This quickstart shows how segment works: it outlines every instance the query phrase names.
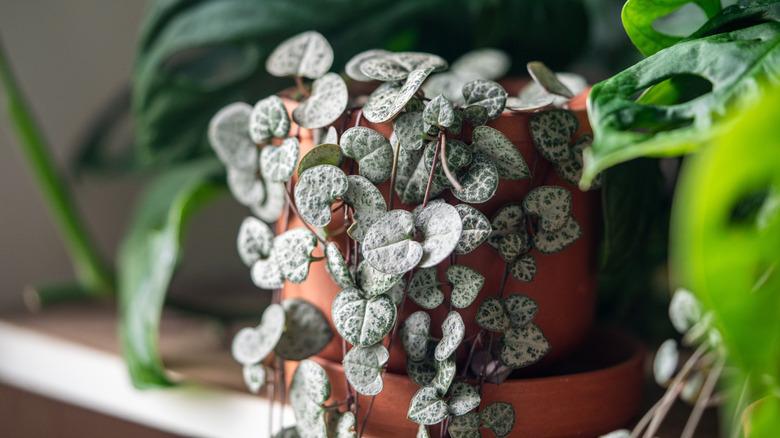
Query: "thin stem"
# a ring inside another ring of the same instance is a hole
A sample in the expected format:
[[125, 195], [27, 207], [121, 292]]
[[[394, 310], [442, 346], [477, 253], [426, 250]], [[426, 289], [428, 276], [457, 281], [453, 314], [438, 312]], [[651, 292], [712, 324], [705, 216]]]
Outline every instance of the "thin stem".
[[277, 366], [279, 375], [280, 393], [280, 407], [278, 417], [278, 423], [280, 428], [284, 428], [284, 408], [287, 403], [286, 378], [285, 362], [283, 358], [277, 356]]
[[396, 141], [393, 157], [391, 173], [389, 190], [388, 195], [388, 211], [393, 209], [394, 202], [395, 184], [396, 179], [397, 175], [397, 168], [400, 151], [400, 141]]
[[273, 383], [268, 383], [266, 391], [268, 397], [270, 401], [268, 411], [268, 428], [269, 436], [273, 436], [273, 414], [276, 395], [276, 386], [277, 382], [271, 382]]
[[303, 78], [299, 76], [296, 76], [295, 79], [296, 86], [298, 91], [305, 97], [309, 97], [310, 96], [310, 92], [309, 91], [306, 87], [303, 82]]
[[463, 369], [461, 372], [461, 378], [465, 378], [472, 362], [476, 347], [477, 343], [481, 343], [481, 339], [484, 331], [480, 329], [473, 341], [470, 348], [469, 353], [467, 357], [467, 360]]
[[291, 187], [292, 186], [288, 185], [285, 191], [285, 195], [288, 203], [289, 203], [291, 209], [306, 227], [310, 231], [316, 236], [317, 240], [321, 242], [324, 246], [328, 243], [303, 219], [296, 206], [292, 199], [291, 191]]
[[444, 131], [439, 132], [439, 140], [441, 144], [441, 152], [440, 156], [443, 170], [445, 175], [453, 187], [455, 191], [463, 190], [461, 185], [454, 174], [450, 170], [447, 158], [446, 149], [447, 142], [446, 139], [446, 135]]
[[426, 207], [429, 200], [430, 194], [430, 190], [432, 185], [433, 179], [435, 172], [437, 161], [441, 144], [441, 141], [438, 141], [435, 148], [431, 166], [431, 168], [426, 186], [423, 203], [422, 204], [422, 208]]
[[103, 296], [110, 295], [115, 291], [114, 275], [109, 265], [100, 254], [81, 216], [78, 212], [74, 201], [65, 179], [56, 168], [40, 127], [38, 126], [18, 85], [0, 39], [0, 81], [6, 95], [6, 106], [10, 117], [11, 125], [16, 131], [20, 146], [36, 179], [37, 184], [42, 192], [69, 254], [77, 277], [89, 296]]
[[723, 369], [724, 365], [724, 361], [720, 360], [709, 374], [702, 388], [701, 392], [682, 433], [681, 438], [692, 438], [715, 387]]

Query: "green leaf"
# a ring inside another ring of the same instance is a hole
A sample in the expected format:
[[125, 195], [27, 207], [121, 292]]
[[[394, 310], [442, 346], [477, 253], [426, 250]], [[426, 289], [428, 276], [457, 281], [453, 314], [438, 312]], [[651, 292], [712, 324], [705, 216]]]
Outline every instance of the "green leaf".
[[454, 250], [455, 254], [466, 254], [472, 251], [481, 245], [489, 237], [492, 232], [492, 226], [486, 217], [478, 210], [466, 204], [459, 204], [454, 206], [461, 218], [462, 226], [462, 231], [458, 242]]
[[330, 396], [331, 386], [325, 370], [315, 362], [310, 360], [303, 360], [298, 366], [294, 374], [290, 388], [290, 399], [296, 421], [296, 428], [299, 435], [306, 437], [327, 438], [327, 427], [323, 405]]
[[472, 147], [475, 152], [481, 153], [490, 158], [495, 164], [501, 178], [510, 179], [521, 179], [530, 177], [530, 169], [516, 146], [499, 131], [491, 127], [485, 126], [479, 126], [474, 129], [472, 136]]
[[454, 416], [459, 416], [467, 414], [477, 408], [480, 404], [481, 398], [476, 388], [464, 382], [455, 382], [450, 389], [448, 404], [450, 414]]
[[406, 79], [404, 83], [388, 82], [384, 83], [371, 93], [367, 102], [363, 108], [363, 113], [367, 121], [374, 123], [382, 123], [388, 121], [397, 115], [406, 105], [412, 98], [425, 80], [433, 70], [432, 68], [423, 68], [411, 71]]
[[396, 308], [389, 295], [383, 294], [368, 299], [364, 298], [358, 289], [348, 288], [341, 291], [334, 300], [332, 306], [332, 315], [335, 327], [341, 336], [351, 344], [357, 346], [371, 346], [381, 341], [391, 330], [396, 318]]
[[365, 260], [359, 263], [357, 274], [358, 285], [366, 297], [373, 297], [384, 293], [390, 290], [401, 281], [401, 275], [390, 275], [382, 273], [371, 266], [372, 265]]
[[450, 299], [452, 303], [453, 307], [461, 309], [470, 306], [476, 298], [484, 285], [485, 279], [482, 275], [473, 269], [463, 265], [452, 265], [448, 267], [446, 272], [447, 280], [453, 285]]
[[492, 198], [498, 188], [499, 176], [496, 165], [489, 158], [482, 154], [475, 154], [471, 166], [465, 174], [461, 177], [460, 182], [462, 186], [461, 190], [453, 190], [453, 195], [458, 199], [464, 202], [471, 203], [483, 203]]
[[353, 208], [353, 222], [348, 231], [349, 236], [354, 240], [358, 242], [362, 242], [369, 228], [386, 212], [387, 208], [384, 198], [378, 188], [368, 179], [359, 175], [348, 175], [348, 188], [342, 197], [345, 202]]
[[393, 134], [399, 143], [401, 148], [408, 150], [418, 150], [422, 148], [424, 141], [424, 131], [423, 116], [421, 112], [405, 112], [401, 114], [394, 120], [393, 127], [394, 127]]
[[498, 437], [504, 437], [509, 435], [515, 424], [515, 411], [511, 404], [503, 402], [494, 402], [484, 408], [480, 415], [481, 422], [482, 426], [490, 429]]
[[439, 396], [435, 388], [431, 387], [423, 387], [418, 390], [412, 398], [410, 406], [407, 415], [410, 420], [418, 424], [425, 425], [431, 425], [436, 424], [444, 420], [448, 416], [447, 404]]
[[214, 182], [213, 178], [220, 174], [222, 167], [216, 160], [210, 159], [190, 163], [171, 170], [155, 181], [147, 191], [138, 207], [119, 250], [118, 264], [120, 307], [120, 335], [123, 353], [134, 385], [140, 387], [169, 386], [171, 382], [166, 376], [158, 350], [158, 336], [159, 322], [166, 292], [179, 259], [184, 232], [188, 220], [198, 208], [220, 192], [220, 185]]
[[500, 356], [502, 363], [507, 366], [515, 369], [525, 367], [533, 364], [541, 360], [550, 349], [550, 345], [539, 327], [533, 323], [529, 323], [519, 328], [512, 328], [507, 331], [502, 338]]
[[286, 328], [274, 351], [284, 359], [299, 361], [319, 353], [330, 341], [333, 335], [326, 317], [317, 307], [302, 299], [288, 299], [281, 302], [285, 312]]
[[540, 218], [539, 224], [544, 231], [550, 232], [554, 232], [561, 229], [566, 223], [571, 213], [572, 197], [571, 192], [560, 186], [539, 186], [530, 191], [523, 200], [523, 208], [527, 214]]
[[528, 251], [531, 247], [527, 233], [522, 231], [514, 233], [510, 233], [503, 236], [499, 242], [498, 249], [499, 254], [507, 264], [513, 264], [516, 259]]
[[499, 209], [494, 216], [491, 222], [492, 232], [488, 240], [490, 245], [498, 249], [505, 237], [513, 234], [523, 236], [527, 235], [525, 214], [520, 204], [506, 204]]
[[423, 255], [419, 263], [419, 268], [426, 268], [435, 266], [450, 255], [459, 241], [462, 229], [462, 223], [458, 211], [452, 206], [444, 202], [431, 202], [424, 208], [415, 211], [415, 227], [422, 236], [422, 244]]
[[575, 96], [574, 92], [565, 85], [557, 76], [557, 75], [544, 64], [538, 61], [534, 61], [527, 64], [527, 69], [532, 79], [543, 89], [548, 93], [569, 99]]
[[244, 328], [237, 333], [234, 338], [232, 344], [232, 354], [235, 360], [245, 366], [258, 363], [264, 359], [273, 351], [280, 339], [285, 328], [285, 312], [281, 305], [277, 304], [271, 304], [266, 309], [263, 314], [260, 324], [254, 328]]
[[371, 226], [362, 243], [362, 251], [366, 259], [375, 269], [390, 275], [400, 275], [414, 268], [419, 262], [423, 255], [423, 250], [420, 244], [412, 240], [414, 229], [414, 219], [411, 213], [403, 210], [393, 210], [384, 214]]
[[[728, 108], [739, 107], [755, 99], [765, 87], [765, 82], [772, 82], [780, 65], [780, 23], [770, 22], [734, 31], [681, 42], [657, 53], [605, 81], [594, 86], [589, 97], [589, 117], [595, 136], [593, 146], [585, 151], [585, 166], [580, 186], [587, 188], [598, 173], [614, 165], [642, 156], [674, 156], [693, 151], [725, 127], [719, 121]], [[658, 90], [673, 90], [683, 92], [694, 87], [684, 84], [676, 89], [674, 83], [664, 82], [670, 78], [696, 78], [699, 83], [705, 80], [710, 82], [690, 99], [666, 98]], [[635, 101], [632, 96], [643, 90], [644, 95]]]
[[476, 412], [470, 412], [466, 414], [452, 417], [448, 426], [448, 432], [451, 438], [481, 438], [481, 435], [479, 431], [480, 421], [480, 415]]
[[292, 176], [298, 161], [299, 155], [299, 141], [295, 138], [286, 138], [280, 146], [267, 145], [261, 150], [260, 159], [261, 170], [264, 176], [271, 181], [276, 182], [287, 182]]
[[453, 355], [461, 343], [465, 335], [465, 325], [462, 318], [459, 313], [455, 311], [450, 311], [442, 324], [442, 338], [436, 347], [435, 354], [436, 361], [443, 361]]
[[286, 138], [289, 133], [291, 125], [289, 115], [283, 101], [279, 97], [274, 95], [258, 101], [253, 108], [249, 118], [248, 128], [252, 141], [257, 144], [264, 144], [268, 142], [273, 138]]
[[317, 245], [317, 237], [312, 232], [305, 228], [296, 228], [287, 231], [273, 239], [272, 258], [278, 265], [280, 271], [290, 282], [299, 283], [305, 280], [308, 275], [312, 254]]
[[282, 42], [269, 56], [266, 61], [266, 70], [272, 75], [281, 77], [288, 76], [299, 76], [314, 79], [322, 77], [331, 67], [333, 60], [333, 51], [327, 40], [319, 33], [312, 31], [307, 31], [292, 37]]
[[529, 122], [529, 130], [535, 147], [542, 156], [552, 163], [564, 163], [572, 159], [572, 154], [570, 146], [573, 136], [579, 126], [578, 120], [572, 112], [565, 110], [552, 110], [540, 112], [532, 116]]
[[433, 309], [442, 304], [444, 300], [444, 296], [439, 287], [436, 268], [432, 267], [417, 270], [414, 274], [410, 282], [408, 290], [408, 297], [418, 305], [425, 309]]
[[360, 175], [365, 177], [372, 182], [377, 184], [386, 181], [390, 176], [393, 158], [393, 150], [387, 139], [380, 133], [370, 128], [357, 126], [346, 130], [342, 135], [340, 144], [344, 154], [358, 162]]
[[252, 107], [245, 103], [239, 102], [228, 105], [215, 114], [209, 123], [208, 132], [209, 143], [218, 157], [225, 165], [238, 170], [251, 171], [257, 167], [258, 150], [250, 135], [249, 126]]
[[475, 109], [479, 109], [480, 118], [482, 123], [476, 122], [474, 124], [483, 124], [488, 120], [492, 120], [498, 118], [504, 110], [508, 93], [497, 83], [492, 81], [481, 79], [464, 84], [462, 91], [465, 101], [464, 110], [468, 113]]
[[297, 174], [300, 177], [303, 172], [310, 168], [321, 165], [331, 165], [337, 167], [341, 165], [342, 159], [341, 148], [336, 144], [328, 143], [324, 143], [313, 148], [302, 157], [298, 166]]
[[347, 264], [337, 244], [333, 242], [328, 242], [325, 249], [326, 263], [327, 270], [337, 285], [342, 288], [347, 288], [357, 286]]
[[570, 245], [580, 237], [582, 233], [581, 228], [573, 216], [569, 216], [562, 228], [554, 232], [550, 232], [540, 228], [533, 237], [534, 246], [542, 253], [548, 254], [560, 251]]
[[342, 114], [346, 108], [349, 98], [347, 87], [343, 80], [338, 74], [332, 73], [328, 73], [313, 82], [311, 94], [308, 98], [294, 109], [292, 114], [294, 121], [302, 127], [312, 129], [325, 127], [336, 121]]
[[622, 11], [622, 19], [625, 30], [632, 42], [644, 56], [649, 56], [663, 49], [671, 46], [683, 40], [683, 37], [675, 36], [660, 32], [654, 28], [653, 23], [657, 20], [670, 14], [687, 4], [694, 3], [700, 7], [710, 19], [721, 10], [721, 0], [667, 0], [662, 2], [643, 0], [628, 0], [625, 4]]
[[510, 321], [510, 325], [515, 328], [520, 328], [526, 325], [532, 321], [538, 311], [538, 307], [537, 303], [527, 296], [519, 294], [511, 294], [503, 300], [503, 305], [506, 311]]
[[428, 101], [422, 114], [424, 131], [430, 133], [432, 129], [436, 130], [449, 128], [455, 124], [456, 119], [455, 110], [452, 104], [443, 95], [439, 95]]
[[342, 170], [337, 167], [328, 164], [312, 167], [303, 172], [295, 188], [295, 199], [296, 205], [303, 219], [314, 227], [324, 227], [331, 222], [331, 205], [333, 201], [344, 195], [348, 188], [348, 179]]
[[502, 303], [498, 298], [488, 298], [480, 304], [476, 317], [477, 324], [483, 329], [494, 332], [502, 332], [510, 328], [510, 321], [509, 316]]
[[274, 234], [270, 227], [265, 223], [254, 217], [248, 216], [242, 221], [237, 238], [237, 247], [239, 255], [243, 262], [248, 266], [252, 266], [257, 260], [267, 258], [270, 254], [273, 242]]
[[381, 375], [384, 363], [387, 361], [389, 354], [386, 348], [380, 344], [366, 347], [357, 346], [348, 351], [343, 360], [344, 372], [349, 382], [355, 389], [359, 393], [363, 395], [372, 396], [380, 393], [383, 388], [383, 383]]
[[413, 313], [405, 320], [404, 324], [401, 328], [400, 337], [402, 344], [409, 360], [416, 361], [422, 361], [426, 358], [430, 333], [431, 317], [426, 311], [418, 311]]
[[535, 259], [532, 254], [525, 254], [513, 261], [510, 270], [510, 272], [515, 279], [526, 282], [531, 282], [535, 276], [537, 269]]

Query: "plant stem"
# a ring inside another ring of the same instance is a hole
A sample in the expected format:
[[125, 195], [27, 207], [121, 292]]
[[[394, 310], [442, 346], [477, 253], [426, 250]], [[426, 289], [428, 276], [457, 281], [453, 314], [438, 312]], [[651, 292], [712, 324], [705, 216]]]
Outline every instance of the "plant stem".
[[394, 203], [395, 183], [397, 175], [397, 168], [400, 150], [400, 141], [397, 141], [394, 150], [392, 165], [391, 173], [389, 190], [388, 195], [388, 211], [392, 210]]
[[[99, 253], [82, 218], [78, 212], [65, 180], [56, 168], [50, 151], [21, 91], [18, 86], [0, 39], [0, 81], [5, 92], [7, 100], [6, 104], [12, 126], [15, 130], [22, 150], [34, 175], [62, 237], [73, 264], [76, 275], [83, 288], [84, 296], [104, 296], [113, 294], [115, 288], [113, 271]], [[37, 295], [38, 302], [43, 305], [48, 296]]]
[[718, 381], [724, 366], [724, 362], [721, 358], [713, 369], [708, 375], [697, 401], [684, 428], [681, 438], [692, 438], [698, 424]]
[[441, 144], [441, 151], [440, 156], [443, 170], [445, 175], [449, 181], [452, 185], [454, 190], [457, 191], [463, 190], [461, 185], [455, 176], [450, 170], [446, 155], [446, 145], [447, 145], [445, 132], [442, 130], [439, 134], [439, 140]]
[[309, 91], [306, 87], [303, 82], [303, 78], [299, 76], [295, 76], [295, 80], [296, 86], [301, 95], [305, 97], [309, 97], [310, 96], [310, 92]]

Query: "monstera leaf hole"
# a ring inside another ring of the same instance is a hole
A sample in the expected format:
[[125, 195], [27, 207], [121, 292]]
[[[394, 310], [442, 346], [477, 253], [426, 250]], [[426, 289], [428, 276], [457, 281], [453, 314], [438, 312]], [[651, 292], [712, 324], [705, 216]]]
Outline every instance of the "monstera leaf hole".
[[759, 223], [762, 212], [771, 207], [773, 200], [768, 183], [766, 186], [753, 189], [746, 192], [738, 198], [736, 202], [732, 205], [729, 217], [729, 224], [733, 226], [741, 226], [754, 227]]
[[657, 18], [652, 24], [653, 29], [664, 34], [677, 37], [688, 37], [703, 25], [708, 19], [707, 15], [703, 9], [693, 1], [682, 5], [681, 7], [667, 15]]
[[196, 87], [205, 91], [213, 91], [218, 90], [227, 85], [235, 83], [244, 79], [253, 73], [258, 67], [260, 55], [256, 46], [249, 44], [242, 45], [232, 44], [191, 48], [174, 54], [165, 60], [161, 68], [181, 85]]
[[710, 93], [713, 89], [713, 85], [711, 81], [699, 75], [688, 73], [682, 73], [666, 78], [660, 79], [655, 83], [643, 88], [635, 94], [633, 98], [637, 103], [660, 106], [670, 106], [685, 103]]

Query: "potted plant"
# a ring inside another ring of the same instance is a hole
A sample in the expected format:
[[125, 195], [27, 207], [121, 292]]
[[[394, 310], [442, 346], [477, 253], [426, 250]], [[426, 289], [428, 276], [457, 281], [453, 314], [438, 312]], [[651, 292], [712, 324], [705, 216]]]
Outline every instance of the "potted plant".
[[[628, 420], [638, 408], [639, 350], [632, 342], [608, 333], [591, 334], [595, 295], [594, 254], [598, 232], [598, 197], [575, 187], [582, 170], [582, 151], [590, 142], [582, 95], [577, 99], [570, 86], [586, 93], [584, 84], [576, 78], [556, 75], [540, 63], [528, 64], [534, 81], [513, 98], [496, 80], [506, 72], [507, 57], [496, 50], [482, 50], [463, 57], [446, 74], [447, 62], [435, 55], [413, 52], [396, 53], [374, 50], [356, 55], [345, 68], [353, 81], [379, 83], [368, 96], [350, 96], [349, 87], [340, 75], [328, 72], [334, 55], [328, 42], [317, 32], [306, 32], [283, 42], [268, 58], [266, 66], [271, 75], [295, 78], [296, 88], [261, 100], [255, 106], [236, 102], [216, 113], [209, 127], [210, 143], [227, 168], [228, 185], [237, 200], [252, 210], [238, 232], [238, 250], [258, 288], [273, 290], [274, 298], [257, 327], [242, 329], [233, 340], [233, 355], [244, 367], [245, 383], [255, 392], [266, 381], [268, 356], [273, 352], [277, 360], [273, 382], [282, 387], [291, 373], [289, 395], [298, 425], [282, 433], [316, 436], [384, 435], [393, 431], [406, 431], [428, 437], [430, 425], [453, 436], [476, 436], [485, 428], [500, 436], [537, 436], [545, 428], [555, 434], [608, 432]], [[560, 379], [561, 364], [587, 342], [615, 343], [619, 352], [599, 373], [580, 373]], [[616, 409], [605, 414], [582, 408], [606, 376], [618, 390], [605, 391], [603, 403]], [[538, 411], [540, 423], [523, 416], [523, 426], [514, 427], [516, 411]], [[562, 391], [571, 394], [557, 414], [552, 410]], [[284, 360], [303, 361], [285, 372]], [[548, 374], [551, 378], [515, 379]]]

